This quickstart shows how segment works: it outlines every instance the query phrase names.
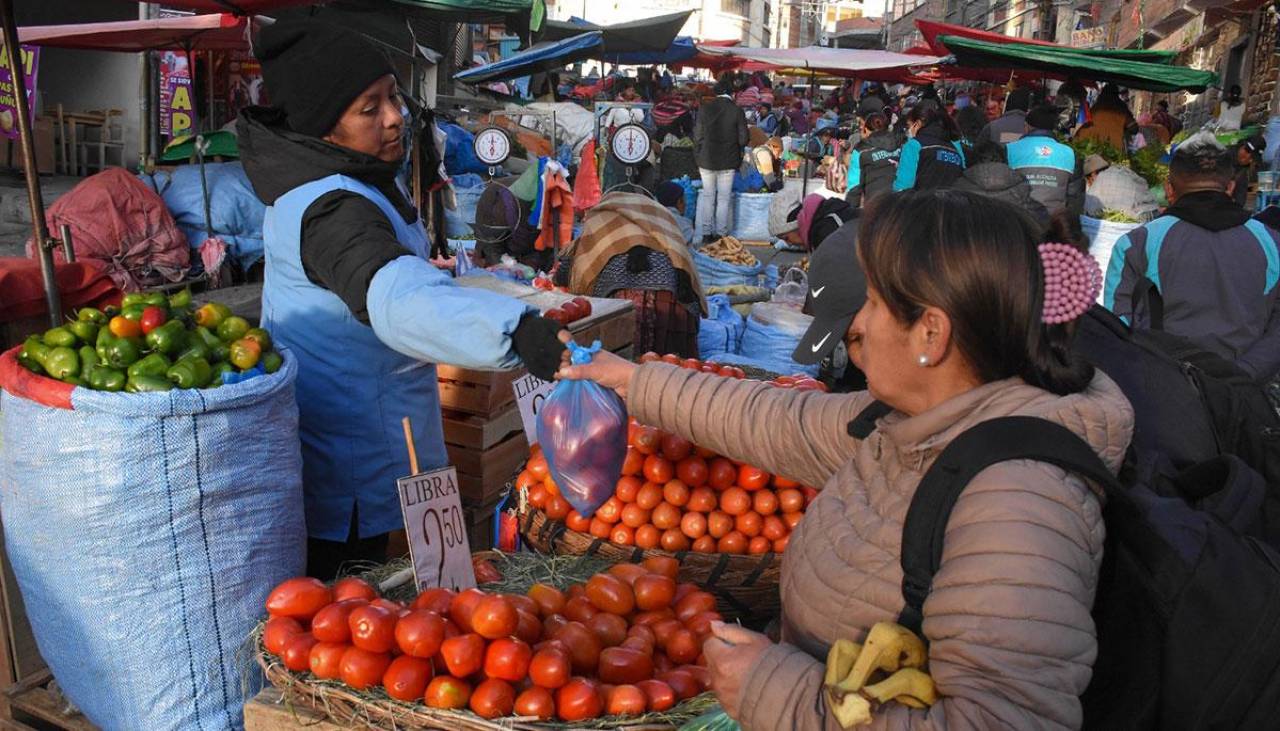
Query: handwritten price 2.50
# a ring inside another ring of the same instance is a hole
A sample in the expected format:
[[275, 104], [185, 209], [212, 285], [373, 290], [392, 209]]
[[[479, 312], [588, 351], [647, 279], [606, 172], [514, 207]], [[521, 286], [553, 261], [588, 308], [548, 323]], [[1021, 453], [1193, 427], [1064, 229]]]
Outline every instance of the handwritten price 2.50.
[[[438, 551], [439, 559], [437, 576], [443, 584], [445, 573], [445, 563], [446, 551], [462, 544], [465, 537], [462, 518], [459, 508], [454, 505], [439, 512], [435, 507], [425, 509], [422, 516], [423, 534], [428, 546], [432, 546], [432, 535], [436, 536], [439, 547]], [[456, 590], [458, 586], [454, 585], [449, 588]]]

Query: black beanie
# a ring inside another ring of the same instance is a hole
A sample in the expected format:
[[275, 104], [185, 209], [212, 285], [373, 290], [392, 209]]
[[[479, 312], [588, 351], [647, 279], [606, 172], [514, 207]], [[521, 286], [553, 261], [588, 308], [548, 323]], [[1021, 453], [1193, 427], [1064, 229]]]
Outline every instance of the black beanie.
[[1058, 125], [1060, 118], [1060, 113], [1058, 109], [1050, 105], [1041, 105], [1031, 110], [1026, 116], [1026, 124], [1034, 129], [1041, 130], [1052, 130]]
[[318, 138], [330, 133], [348, 106], [376, 80], [388, 74], [394, 74], [394, 69], [386, 55], [369, 40], [348, 29], [312, 20], [278, 22], [263, 28], [255, 44], [255, 54], [261, 63], [265, 86], [272, 104], [284, 112], [293, 131]]

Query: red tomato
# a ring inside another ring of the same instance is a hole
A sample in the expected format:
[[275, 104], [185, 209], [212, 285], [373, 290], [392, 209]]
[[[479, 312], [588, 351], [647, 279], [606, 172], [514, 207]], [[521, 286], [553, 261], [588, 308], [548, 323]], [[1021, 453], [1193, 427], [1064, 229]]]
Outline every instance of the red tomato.
[[450, 674], [456, 677], [464, 678], [480, 670], [483, 666], [485, 653], [485, 640], [477, 634], [469, 633], [460, 636], [446, 639], [442, 643], [439, 654]]
[[521, 692], [516, 698], [514, 705], [514, 711], [516, 715], [536, 718], [540, 720], [552, 720], [555, 715], [554, 698], [548, 689], [532, 686]]
[[663, 532], [660, 545], [665, 551], [676, 553], [689, 550], [691, 544], [687, 536], [678, 528], [672, 527]]
[[601, 612], [590, 618], [586, 625], [597, 637], [604, 648], [618, 646], [626, 639], [628, 626], [626, 621], [623, 617], [605, 612]]
[[661, 433], [652, 427], [643, 426], [637, 431], [633, 447], [641, 454], [647, 456], [653, 455], [657, 453], [660, 447], [661, 441]]
[[789, 531], [783, 519], [777, 515], [768, 515], [764, 519], [761, 535], [770, 541], [775, 541], [785, 536]]
[[679, 569], [679, 561], [672, 557], [655, 556], [644, 559], [641, 563], [642, 567], [652, 573], [668, 577], [674, 580], [678, 577]]
[[543, 583], [536, 583], [528, 590], [528, 596], [537, 604], [539, 616], [544, 618], [563, 611], [566, 600], [563, 593], [554, 587]]
[[659, 545], [662, 532], [654, 526], [650, 524], [645, 524], [635, 529], [635, 545], [640, 548], [648, 550], [649, 549], [655, 548]]
[[800, 483], [780, 475], [774, 475], [773, 480], [773, 486], [779, 490], [788, 489], [792, 489], [800, 487]]
[[680, 367], [684, 369], [695, 370], [700, 370], [702, 365], [701, 361], [695, 358], [686, 358], [679, 363]]
[[773, 541], [772, 550], [776, 553], [784, 553], [788, 545], [791, 533]]
[[424, 701], [426, 705], [433, 708], [457, 710], [467, 707], [471, 693], [470, 685], [465, 681], [452, 676], [442, 675], [431, 680], [424, 695]]
[[593, 310], [592, 305], [590, 300], [584, 297], [579, 296], [572, 299], [581, 313], [581, 317], [585, 318], [591, 316]]
[[635, 598], [631, 587], [621, 580], [608, 574], [597, 574], [588, 581], [586, 588], [586, 596], [597, 609], [621, 616], [629, 614], [635, 608]]
[[690, 512], [683, 515], [681, 522], [680, 529], [685, 536], [692, 540], [696, 540], [705, 536], [707, 529], [707, 521], [705, 516], [700, 513], [694, 512]]
[[[644, 484], [643, 480], [637, 477], [628, 475], [621, 478], [616, 485], [615, 490], [615, 495], [624, 505], [635, 501], [641, 488]], [[644, 457], [637, 452], [635, 452], [639, 461], [639, 465], [635, 471], [635, 474], [639, 474], [643, 468]]]
[[578, 677], [573, 679], [557, 691], [556, 702], [557, 713], [563, 721], [577, 721], [598, 717], [603, 709], [603, 698], [597, 682], [584, 678]]
[[749, 510], [735, 518], [735, 529], [749, 538], [754, 538], [759, 536], [763, 526], [763, 520], [759, 514]]
[[756, 467], [744, 465], [739, 468], [737, 478], [737, 485], [748, 491], [758, 490], [767, 486], [772, 478], [770, 474]]
[[701, 372], [720, 375], [720, 366], [714, 363], [704, 363], [700, 368]]
[[634, 504], [638, 507], [647, 511], [654, 508], [663, 501], [662, 489], [659, 485], [652, 482], [645, 482], [637, 493]]
[[690, 499], [690, 490], [688, 486], [679, 479], [672, 479], [665, 484], [663, 488], [664, 501], [676, 507], [685, 507], [688, 503]]
[[571, 509], [570, 504], [562, 497], [558, 495], [550, 496], [547, 502], [544, 511], [548, 517], [553, 520], [562, 521], [568, 514]]
[[439, 650], [444, 638], [445, 620], [436, 613], [420, 609], [411, 612], [398, 620], [393, 634], [400, 651], [409, 656], [425, 659], [433, 657]]
[[544, 456], [540, 453], [532, 456], [526, 465], [526, 469], [535, 480], [542, 481], [548, 477], [549, 473], [549, 469], [548, 464]]
[[477, 685], [470, 697], [469, 706], [473, 712], [484, 718], [489, 719], [512, 715], [516, 696], [515, 689], [510, 683], [500, 679], [489, 678]]
[[609, 525], [617, 524], [620, 520], [624, 504], [616, 495], [611, 497], [597, 509], [594, 517]]
[[665, 354], [659, 359], [664, 363], [675, 365], [681, 365], [682, 359], [678, 355], [672, 354]]
[[570, 621], [580, 622], [584, 624], [600, 611], [596, 606], [592, 604], [588, 598], [584, 596], [578, 596], [566, 602], [563, 614], [566, 619]]
[[677, 602], [675, 608], [676, 617], [682, 622], [686, 622], [699, 613], [709, 611], [716, 611], [715, 596], [705, 591], [698, 590], [690, 593]]
[[688, 457], [691, 453], [693, 449], [692, 443], [685, 439], [676, 435], [668, 434], [661, 439], [661, 453], [663, 457], [672, 462], [678, 462]]
[[664, 682], [657, 680], [646, 680], [636, 684], [645, 695], [647, 700], [647, 707], [650, 712], [660, 712], [668, 710], [676, 704], [676, 697], [672, 688]]
[[784, 513], [798, 513], [802, 512], [805, 506], [805, 499], [803, 494], [799, 489], [787, 488], [778, 490], [777, 496], [780, 510]]
[[423, 698], [426, 688], [434, 673], [431, 661], [424, 659], [403, 655], [392, 660], [383, 676], [382, 683], [388, 695], [397, 700], [413, 702]]
[[711, 633], [710, 623], [716, 621], [722, 621], [721, 615], [716, 611], [704, 611], [694, 615], [688, 620], [685, 623], [686, 628], [693, 632], [701, 640], [705, 640], [707, 635]]
[[725, 490], [732, 486], [737, 479], [738, 471], [731, 461], [721, 457], [712, 460], [709, 464], [708, 484], [716, 490]]
[[668, 576], [652, 574], [637, 578], [634, 587], [636, 608], [643, 611], [656, 610], [669, 607], [673, 600], [676, 586], [676, 582]]
[[371, 602], [378, 598], [377, 591], [367, 582], [357, 577], [345, 577], [334, 584], [332, 590], [335, 603], [350, 599], [361, 599], [367, 602]]
[[295, 636], [304, 632], [304, 628], [297, 620], [290, 617], [273, 617], [266, 623], [263, 633], [263, 643], [266, 649], [272, 654], [278, 656], [282, 655], [290, 640]]
[[464, 632], [472, 632], [471, 620], [476, 608], [483, 599], [487, 597], [485, 593], [475, 588], [471, 588], [459, 593], [452, 599], [448, 614], [450, 619]]
[[701, 692], [701, 686], [692, 673], [682, 669], [678, 669], [662, 674], [658, 679], [667, 684], [673, 691], [678, 701], [682, 701], [695, 696]]
[[568, 325], [572, 320], [569, 315], [562, 308], [552, 308], [543, 313], [543, 317], [562, 325]]
[[545, 688], [554, 690], [569, 682], [572, 669], [570, 656], [567, 651], [551, 648], [543, 648], [533, 654], [529, 667], [529, 678], [535, 685]]
[[393, 616], [397, 617], [401, 616], [409, 611], [405, 605], [385, 598], [379, 598], [369, 603], [369, 605], [383, 608], [391, 612]]
[[654, 526], [664, 531], [675, 527], [679, 525], [682, 515], [681, 510], [673, 504], [664, 501], [654, 508], [651, 514], [650, 519]]
[[635, 637], [645, 640], [651, 648], [656, 644], [656, 637], [651, 627], [646, 625], [636, 624], [628, 629], [628, 639]]
[[610, 647], [601, 652], [598, 664], [598, 677], [602, 682], [614, 684], [634, 683], [653, 677], [653, 660], [651, 656], [638, 650], [624, 647]]
[[645, 455], [632, 446], [628, 446], [620, 474], [625, 477], [639, 475], [643, 468], [643, 463]]
[[370, 604], [356, 606], [347, 617], [351, 644], [357, 647], [373, 653], [388, 653], [395, 644], [395, 629], [398, 618], [396, 614], [384, 607]]
[[618, 685], [607, 695], [605, 712], [609, 715], [639, 715], [644, 714], [647, 706], [647, 699], [643, 691], [634, 685]]
[[717, 551], [721, 553], [740, 554], [745, 553], [748, 545], [748, 541], [747, 537], [737, 530], [732, 530], [718, 540], [717, 547]]
[[570, 621], [561, 614], [554, 614], [547, 617], [543, 623], [543, 636], [546, 638], [553, 638], [556, 632], [562, 627]]
[[639, 363], [643, 364], [645, 363], [661, 361], [662, 356], [654, 351], [649, 351], [640, 356]]
[[165, 323], [169, 317], [166, 309], [155, 306], [147, 306], [143, 310], [140, 318], [138, 322], [143, 333], [148, 334]]
[[697, 639], [695, 633], [687, 629], [681, 629], [672, 633], [664, 647], [664, 651], [671, 660], [678, 664], [689, 664], [696, 660], [701, 651], [701, 644]]
[[292, 617], [304, 622], [309, 620], [322, 609], [333, 602], [333, 592], [322, 582], [317, 579], [308, 577], [297, 577], [285, 581], [276, 586], [268, 596], [265, 604], [267, 612], [273, 617], [281, 616]]
[[689, 456], [677, 462], [676, 473], [679, 480], [692, 488], [699, 488], [706, 484], [709, 476], [707, 463], [699, 456]]
[[517, 611], [524, 611], [531, 614], [537, 615], [538, 611], [538, 605], [533, 599], [523, 594], [505, 593], [500, 595], [507, 600]]
[[503, 638], [492, 641], [486, 650], [484, 664], [484, 672], [489, 677], [515, 682], [525, 679], [532, 656], [532, 650], [528, 644], [518, 639], [510, 638]]
[[473, 559], [472, 563], [477, 582], [481, 584], [495, 583], [502, 580], [502, 574], [496, 568], [491, 561], [483, 559]]
[[312, 646], [308, 661], [309, 671], [318, 678], [325, 679], [340, 679], [342, 657], [350, 646], [346, 644], [321, 642]]
[[606, 573], [614, 576], [620, 579], [629, 585], [634, 586], [636, 580], [641, 576], [648, 575], [651, 571], [639, 564], [631, 563], [619, 563], [609, 568]]
[[717, 509], [718, 503], [717, 493], [712, 489], [708, 487], [697, 487], [691, 491], [688, 504], [686, 506], [686, 510], [700, 513], [709, 513]]
[[518, 627], [518, 615], [514, 606], [504, 597], [495, 595], [486, 597], [477, 603], [475, 610], [471, 617], [472, 631], [484, 638], [490, 640], [513, 635]]
[[694, 552], [703, 553], [715, 553], [717, 550], [717, 540], [708, 534], [699, 537], [692, 541], [691, 548]]
[[556, 632], [553, 638], [562, 642], [568, 650], [574, 672], [581, 674], [591, 673], [595, 670], [602, 647], [598, 638], [580, 622], [570, 622]]
[[575, 321], [581, 318], [582, 314], [578, 305], [575, 301], [571, 300], [565, 302], [558, 307], [562, 311], [569, 322]]
[[730, 515], [736, 517], [747, 513], [751, 508], [752, 501], [749, 493], [741, 487], [733, 486], [723, 491], [720, 496], [720, 509]]
[[635, 529], [623, 524], [619, 524], [611, 528], [608, 538], [611, 542], [621, 545], [628, 546], [633, 545], [635, 541]]
[[674, 478], [675, 469], [672, 462], [656, 454], [652, 454], [646, 457], [644, 468], [644, 475], [649, 481], [658, 485], [662, 485]]
[[585, 533], [590, 530], [591, 519], [582, 515], [575, 510], [571, 510], [564, 518], [565, 525], [570, 529], [578, 532]]
[[448, 617], [450, 613], [450, 607], [455, 594], [450, 590], [442, 588], [430, 588], [422, 591], [412, 603], [409, 609], [426, 609], [434, 612], [442, 617]]
[[543, 630], [542, 624], [537, 615], [526, 611], [522, 609], [517, 609], [518, 625], [515, 634], [516, 637], [530, 644], [537, 642], [541, 639]]
[[287, 668], [296, 672], [301, 672], [309, 669], [309, 657], [312, 649], [318, 642], [311, 633], [303, 632], [290, 637], [281, 656], [282, 661]]
[[356, 647], [351, 647], [345, 651], [340, 662], [340, 677], [343, 682], [357, 690], [362, 690], [378, 685], [381, 681], [391, 661], [390, 655], [386, 653], [375, 653]]

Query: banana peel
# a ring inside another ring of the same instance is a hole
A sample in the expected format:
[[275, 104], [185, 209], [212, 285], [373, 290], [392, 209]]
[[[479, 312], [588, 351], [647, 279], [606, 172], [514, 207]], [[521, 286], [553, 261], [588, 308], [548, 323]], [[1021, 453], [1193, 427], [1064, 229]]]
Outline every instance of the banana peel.
[[927, 707], [933, 705], [938, 699], [935, 683], [929, 674], [915, 668], [901, 668], [881, 682], [864, 687], [861, 692], [882, 704], [895, 701], [914, 707]]
[[878, 670], [893, 673], [904, 667], [918, 669], [923, 668], [927, 660], [927, 650], [920, 638], [911, 631], [895, 623], [878, 621], [871, 629], [849, 673], [839, 684], [839, 688], [847, 692], [861, 690], [873, 673]]
[[834, 643], [829, 651], [826, 666], [824, 685], [829, 686], [834, 686], [847, 677], [862, 649], [862, 645], [851, 640], [839, 639]]
[[843, 728], [850, 728], [860, 725], [870, 723], [872, 719], [872, 705], [869, 699], [858, 692], [841, 693], [838, 689], [829, 686], [826, 690], [829, 710]]

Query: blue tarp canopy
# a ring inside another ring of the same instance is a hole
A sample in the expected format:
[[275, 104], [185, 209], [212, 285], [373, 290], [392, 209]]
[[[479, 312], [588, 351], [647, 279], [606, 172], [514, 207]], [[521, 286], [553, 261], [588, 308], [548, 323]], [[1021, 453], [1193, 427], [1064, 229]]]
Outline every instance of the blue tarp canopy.
[[526, 50], [499, 61], [459, 72], [454, 77], [455, 81], [475, 84], [506, 80], [557, 69], [586, 59], [599, 57], [603, 48], [602, 32], [593, 31], [584, 34], [553, 42], [537, 44]]
[[698, 54], [694, 39], [688, 36], [678, 36], [665, 51], [640, 51], [605, 55], [600, 59], [609, 63], [621, 65], [674, 65], [693, 58]]

